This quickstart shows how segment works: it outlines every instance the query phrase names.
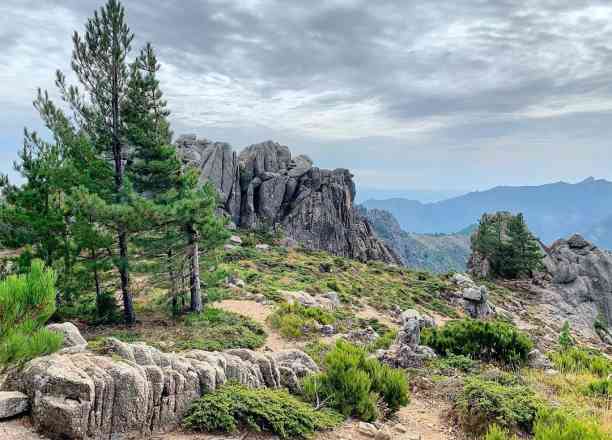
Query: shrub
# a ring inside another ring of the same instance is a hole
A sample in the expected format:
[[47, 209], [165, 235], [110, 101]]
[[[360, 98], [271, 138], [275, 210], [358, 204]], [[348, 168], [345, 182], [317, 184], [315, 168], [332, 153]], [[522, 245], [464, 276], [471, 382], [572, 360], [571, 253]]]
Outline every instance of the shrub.
[[367, 346], [366, 348], [369, 352], [373, 352], [380, 349], [388, 349], [394, 342], [397, 336], [397, 330], [387, 330], [383, 335], [379, 337]]
[[176, 349], [197, 349], [215, 351], [233, 348], [248, 348], [253, 349], [261, 347], [264, 343], [267, 335], [260, 324], [248, 318], [238, 314], [211, 307], [206, 307], [201, 314], [189, 314], [184, 319], [187, 330], [192, 336], [188, 339], [176, 344]]
[[560, 346], [564, 351], [575, 345], [575, 343], [571, 335], [570, 330], [570, 325], [568, 321], [566, 321], [563, 326], [561, 332], [560, 332], [558, 341]]
[[289, 304], [285, 303], [278, 306], [275, 312], [271, 315], [270, 320], [271, 326], [279, 330], [282, 335], [288, 338], [299, 338], [303, 337], [308, 333], [313, 333], [318, 325], [328, 325], [336, 323], [336, 317], [333, 313], [317, 307], [307, 307], [297, 303]]
[[520, 384], [518, 380], [510, 379], [508, 375], [502, 374], [496, 377], [474, 377], [467, 379], [462, 391], [457, 396], [455, 404], [461, 424], [470, 432], [480, 434], [486, 431], [491, 424], [496, 424], [505, 429], [531, 431], [537, 412], [538, 402], [533, 391], [527, 386]]
[[514, 366], [525, 362], [534, 345], [528, 336], [509, 323], [498, 321], [485, 322], [477, 320], [466, 319], [450, 321], [444, 326], [437, 329], [425, 329], [422, 334], [422, 343], [429, 346], [442, 355], [454, 354], [467, 356], [486, 361], [497, 361]]
[[438, 357], [432, 361], [431, 366], [445, 373], [452, 372], [456, 370], [467, 373], [472, 372], [477, 370], [479, 366], [477, 361], [475, 361], [469, 357], [464, 355], [455, 355], [451, 354], [445, 357]]
[[43, 327], [55, 311], [55, 275], [53, 271], [45, 268], [42, 262], [38, 260], [33, 260], [29, 273], [18, 275], [12, 275], [0, 282], [0, 367], [25, 362], [38, 356], [48, 354], [58, 350], [61, 346], [63, 338], [61, 334], [51, 332]]
[[595, 380], [588, 384], [584, 391], [584, 394], [597, 397], [612, 398], [612, 378], [601, 379]]
[[584, 373], [588, 372], [599, 376], [604, 377], [612, 373], [612, 361], [596, 350], [591, 350], [575, 346], [567, 349], [551, 353], [551, 359], [558, 370], [565, 373]]
[[297, 399], [283, 390], [271, 389], [251, 389], [235, 384], [230, 384], [222, 387], [196, 401], [190, 409], [184, 421], [186, 427], [196, 430], [214, 432], [232, 432], [243, 426], [258, 431], [269, 431], [284, 439], [303, 438], [308, 438], [317, 430], [330, 429], [341, 423], [343, 419], [339, 414], [329, 410], [316, 410], [310, 405]]
[[303, 392], [305, 397], [312, 402], [319, 404], [323, 402], [347, 416], [355, 416], [367, 421], [375, 420], [382, 413], [394, 413], [402, 406], [409, 402], [408, 382], [403, 371], [395, 370], [373, 358], [368, 358], [366, 350], [344, 341], [338, 341], [332, 350], [326, 355], [323, 363], [325, 371], [320, 374], [307, 377], [303, 383]]
[[516, 434], [511, 437], [509, 431], [502, 428], [495, 424], [489, 426], [489, 428], [483, 440], [517, 440]]
[[604, 433], [600, 426], [594, 420], [586, 419], [580, 419], [564, 410], [543, 409], [539, 414], [534, 429], [534, 440], [610, 440], [609, 433]]

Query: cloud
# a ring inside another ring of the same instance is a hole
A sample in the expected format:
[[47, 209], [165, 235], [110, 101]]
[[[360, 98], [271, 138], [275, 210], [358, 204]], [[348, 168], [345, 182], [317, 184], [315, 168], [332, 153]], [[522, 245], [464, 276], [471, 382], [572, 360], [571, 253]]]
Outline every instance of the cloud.
[[[360, 183], [371, 187], [464, 188], [498, 184], [538, 183], [545, 179], [576, 179], [591, 174], [612, 178], [611, 171], [588, 157], [610, 156], [608, 120], [612, 107], [612, 5], [605, 1], [588, 0], [439, 0], [431, 2], [340, 0], [191, 0], [152, 3], [145, 0], [125, 0], [131, 27], [137, 35], [137, 46], [149, 40], [157, 47], [163, 68], [160, 79], [173, 112], [172, 120], [177, 132], [188, 131], [229, 141], [238, 147], [272, 137], [312, 156], [320, 164], [353, 168]], [[4, 0], [0, 7], [0, 71], [0, 143], [17, 143], [22, 125], [36, 125], [34, 112], [29, 107], [36, 86], [52, 87], [53, 70], [69, 66], [71, 31], [82, 30], [84, 21], [98, 5], [98, 1], [56, 0], [52, 2]]]

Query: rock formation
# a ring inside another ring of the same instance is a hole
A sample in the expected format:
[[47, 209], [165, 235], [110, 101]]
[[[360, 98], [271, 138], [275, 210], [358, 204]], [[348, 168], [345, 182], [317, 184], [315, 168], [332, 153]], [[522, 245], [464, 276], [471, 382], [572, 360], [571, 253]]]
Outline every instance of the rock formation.
[[435, 326], [435, 322], [431, 318], [423, 316], [416, 310], [410, 309], [402, 313], [402, 326], [393, 345], [387, 350], [379, 352], [377, 355], [379, 359], [393, 367], [406, 368], [418, 368], [423, 367], [425, 361], [435, 358], [437, 356], [431, 348], [420, 344], [420, 335], [423, 328]]
[[546, 303], [557, 311], [560, 317], [565, 318], [571, 322], [573, 328], [598, 330], [603, 338], [609, 337], [612, 326], [612, 253], [598, 248], [579, 235], [575, 235], [567, 239], [556, 241], [551, 247], [546, 249], [547, 256], [544, 261], [547, 270], [552, 278], [552, 286], [545, 295]]
[[488, 301], [488, 289], [484, 286], [478, 286], [469, 276], [462, 274], [454, 274], [451, 280], [459, 289], [458, 295], [467, 316], [474, 319], [488, 319], [496, 316], [495, 306]]
[[219, 191], [222, 208], [236, 225], [245, 228], [281, 228], [287, 236], [299, 242], [306, 248], [325, 250], [334, 254], [362, 260], [379, 260], [391, 263], [399, 263], [399, 259], [384, 243], [377, 239], [369, 223], [354, 209], [355, 186], [349, 171], [345, 169], [325, 170], [314, 167], [311, 160], [305, 156], [292, 157], [288, 147], [270, 141], [246, 147], [237, 157], [228, 144], [199, 140], [193, 135], [179, 137], [176, 143], [185, 161], [200, 170], [200, 181], [209, 181]]
[[310, 373], [319, 371], [317, 365], [302, 351], [290, 350], [267, 354], [244, 349], [236, 349], [223, 352], [210, 352], [194, 350], [177, 354], [167, 354], [141, 343], [128, 344], [109, 337], [106, 349], [110, 357], [95, 354], [84, 349], [68, 348], [58, 353], [31, 361], [19, 372], [8, 377], [1, 387], [5, 390], [22, 392], [29, 397], [32, 419], [35, 427], [49, 437], [56, 439], [89, 440], [107, 439], [118, 440], [170, 431], [178, 425], [192, 402], [204, 394], [214, 390], [227, 381], [236, 381], [250, 387], [285, 387], [296, 390], [299, 379]]

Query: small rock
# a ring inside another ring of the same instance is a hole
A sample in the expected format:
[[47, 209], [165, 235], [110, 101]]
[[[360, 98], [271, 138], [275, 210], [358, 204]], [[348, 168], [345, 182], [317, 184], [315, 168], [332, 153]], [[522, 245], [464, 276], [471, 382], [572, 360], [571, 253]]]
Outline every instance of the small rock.
[[375, 440], [391, 440], [391, 434], [388, 428], [384, 426], [376, 433]]
[[378, 429], [372, 424], [364, 422], [359, 422], [358, 427], [358, 431], [363, 434], [372, 437], [376, 437], [377, 433], [378, 433]]
[[232, 235], [229, 239], [230, 242], [236, 245], [240, 245], [242, 244], [242, 240], [240, 237], [236, 235]]
[[270, 250], [270, 245], [266, 244], [257, 244], [256, 247], [256, 249], [260, 251], [264, 251], [265, 252]]
[[397, 423], [394, 427], [394, 429], [398, 432], [402, 433], [406, 433], [407, 431], [406, 427], [400, 423]]
[[235, 223], [234, 222], [230, 222], [226, 225], [226, 229], [233, 231], [237, 230], [237, 227]]
[[262, 303], [267, 300], [266, 299], [265, 295], [261, 294], [257, 294], [253, 296], [253, 298], [254, 300], [259, 303]]
[[332, 325], [322, 325], [320, 329], [321, 334], [325, 336], [331, 336], [335, 334], [336, 332], [336, 330], [334, 326]]
[[332, 271], [332, 264], [329, 262], [321, 262], [319, 267], [319, 271], [322, 273], [331, 273]]
[[234, 285], [239, 288], [245, 288], [246, 286], [246, 284], [244, 280], [240, 279], [236, 279]]
[[14, 417], [24, 413], [29, 409], [29, 399], [25, 394], [18, 392], [0, 392], [0, 420]]

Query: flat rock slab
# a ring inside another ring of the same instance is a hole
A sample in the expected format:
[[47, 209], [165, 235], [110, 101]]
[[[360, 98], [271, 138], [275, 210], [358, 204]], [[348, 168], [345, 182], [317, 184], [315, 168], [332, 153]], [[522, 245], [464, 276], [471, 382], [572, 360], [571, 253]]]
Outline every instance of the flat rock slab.
[[29, 399], [27, 395], [19, 392], [0, 392], [0, 420], [11, 418], [24, 413], [29, 410]]

